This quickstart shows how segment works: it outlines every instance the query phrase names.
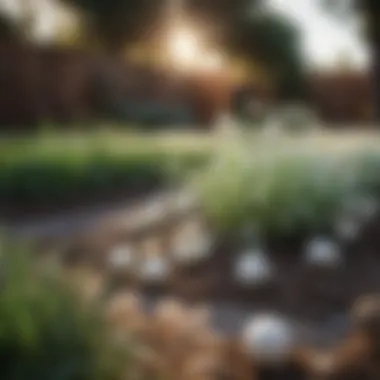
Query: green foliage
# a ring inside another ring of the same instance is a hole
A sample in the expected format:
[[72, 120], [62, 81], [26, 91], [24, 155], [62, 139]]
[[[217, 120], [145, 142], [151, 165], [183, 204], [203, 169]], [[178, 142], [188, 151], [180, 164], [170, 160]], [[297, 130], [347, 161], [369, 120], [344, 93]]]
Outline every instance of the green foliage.
[[130, 188], [137, 189], [144, 189], [163, 184], [173, 178], [169, 175], [174, 162], [184, 171], [200, 165], [206, 162], [210, 152], [206, 150], [195, 150], [189, 149], [179, 150], [171, 149], [149, 137], [137, 139], [132, 136], [123, 137], [121, 133], [111, 134], [104, 134], [67, 137], [57, 134], [29, 138], [15, 142], [3, 142], [0, 157], [0, 199], [10, 204], [19, 205], [57, 204], [63, 201], [84, 198], [89, 195]]
[[330, 231], [345, 201], [361, 194], [380, 197], [380, 149], [374, 149], [366, 153], [356, 147], [343, 150], [312, 143], [311, 140], [301, 138], [292, 140], [278, 139], [267, 144], [264, 140], [258, 140], [250, 146], [240, 146], [236, 149], [223, 151], [216, 159], [213, 165], [195, 176], [195, 182], [199, 187], [204, 206], [211, 219], [223, 230], [238, 230], [243, 226], [252, 222], [258, 226], [263, 233], [283, 235]]
[[109, 0], [105, 1], [101, 0], [60, 0], [74, 6], [86, 14], [89, 26], [88, 33], [96, 36], [98, 40], [102, 41], [104, 46], [110, 49], [117, 51], [121, 50], [128, 43], [141, 41], [146, 37], [148, 29], [153, 27], [158, 20], [160, 12], [162, 8], [162, 2], [154, 0]]
[[57, 278], [45, 275], [40, 271], [36, 271], [31, 261], [30, 252], [16, 250], [8, 247], [9, 251], [3, 253], [1, 260], [0, 323], [0, 372], [3, 379], [18, 380], [122, 380], [121, 374], [127, 371], [130, 356], [126, 349], [122, 350], [111, 341], [109, 332], [98, 306], [83, 305], [77, 296]]
[[0, 15], [0, 40], [4, 41], [9, 41], [14, 42], [19, 41], [21, 40], [21, 36], [20, 29], [16, 23], [5, 15], [1, 14]]
[[249, 61], [259, 62], [270, 71], [274, 82], [277, 85], [279, 98], [290, 99], [302, 99], [307, 95], [308, 89], [306, 72], [301, 52], [300, 37], [300, 32], [290, 20], [276, 12], [264, 11], [255, 17], [241, 20], [239, 26], [231, 33], [229, 45], [232, 52], [244, 57]]

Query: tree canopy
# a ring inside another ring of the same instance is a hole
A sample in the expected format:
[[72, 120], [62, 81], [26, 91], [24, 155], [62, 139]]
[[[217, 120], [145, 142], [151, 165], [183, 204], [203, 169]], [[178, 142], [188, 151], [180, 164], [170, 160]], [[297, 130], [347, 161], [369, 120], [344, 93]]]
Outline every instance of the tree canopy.
[[[301, 87], [303, 75], [302, 58], [299, 47], [299, 34], [297, 29], [284, 17], [269, 11], [263, 13], [257, 12], [256, 17], [247, 17], [251, 11], [258, 10], [265, 4], [262, 0], [177, 0], [181, 5], [185, 14], [191, 18], [198, 20], [209, 27], [216, 43], [221, 48], [248, 61], [258, 61], [269, 65], [270, 69], [278, 77], [282, 87], [288, 92], [297, 93]], [[124, 49], [128, 44], [149, 41], [165, 22], [170, 6], [174, 2], [159, 0], [60, 0], [67, 4], [73, 5], [85, 15], [88, 23], [88, 31], [108, 48], [115, 51]]]
[[9, 40], [13, 41], [19, 39], [21, 36], [20, 30], [17, 25], [13, 20], [6, 16], [0, 14], [0, 40]]

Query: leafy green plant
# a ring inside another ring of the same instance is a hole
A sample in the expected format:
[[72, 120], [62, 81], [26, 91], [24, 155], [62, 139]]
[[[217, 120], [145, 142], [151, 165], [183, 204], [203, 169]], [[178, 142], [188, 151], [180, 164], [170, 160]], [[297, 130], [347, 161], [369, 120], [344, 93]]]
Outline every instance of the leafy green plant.
[[195, 183], [199, 188], [204, 208], [215, 224], [226, 231], [237, 230], [247, 224], [255, 223], [263, 233], [287, 235], [331, 230], [335, 219], [345, 201], [361, 194], [380, 197], [380, 149], [373, 149], [365, 153], [356, 147], [341, 151], [304, 139], [289, 140], [285, 139], [276, 140], [277, 144], [265, 144], [263, 140], [258, 143], [242, 144], [234, 149], [224, 149], [216, 158], [212, 165], [195, 176]]
[[3, 248], [1, 263], [0, 313], [0, 371], [2, 378], [16, 380], [117, 380], [129, 378], [123, 376], [128, 373], [128, 367], [131, 356], [127, 349], [118, 347], [110, 339], [109, 328], [97, 306], [84, 305], [72, 290], [55, 277], [44, 275], [33, 267], [30, 257], [24, 252], [8, 248], [7, 254]]

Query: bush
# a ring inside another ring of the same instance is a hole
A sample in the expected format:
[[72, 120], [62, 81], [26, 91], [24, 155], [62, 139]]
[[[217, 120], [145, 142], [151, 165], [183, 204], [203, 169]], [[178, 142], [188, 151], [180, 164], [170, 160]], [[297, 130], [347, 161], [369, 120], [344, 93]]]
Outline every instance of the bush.
[[118, 135], [101, 135], [87, 136], [84, 140], [82, 136], [66, 139], [63, 135], [61, 142], [59, 136], [34, 138], [10, 144], [1, 151], [0, 168], [0, 199], [9, 204], [20, 206], [46, 204], [55, 204], [81, 197], [121, 189], [147, 189], [155, 186], [159, 186], [170, 180], [170, 169], [174, 161], [184, 171], [205, 163], [210, 153], [205, 150], [195, 150], [171, 151], [148, 138], [135, 143]]
[[45, 275], [34, 270], [30, 260], [26, 255], [12, 250], [1, 259], [2, 278], [0, 296], [0, 371], [2, 378], [18, 380], [111, 380], [126, 379], [120, 376], [127, 371], [130, 356], [127, 349], [120, 349], [111, 341], [108, 329], [98, 308], [94, 305], [84, 305], [76, 295], [57, 278]]
[[345, 151], [332, 150], [317, 144], [311, 144], [307, 139], [291, 140], [282, 139], [277, 145], [266, 144], [262, 141], [250, 147], [246, 145], [233, 150], [224, 150], [210, 167], [195, 176], [195, 182], [199, 187], [203, 205], [211, 219], [222, 229], [237, 231], [245, 225], [255, 223], [263, 233], [285, 235], [304, 233], [329, 232], [333, 227], [333, 223], [346, 201], [359, 195], [380, 197], [380, 149], [372, 149], [371, 153], [364, 153], [356, 149], [349, 149]]

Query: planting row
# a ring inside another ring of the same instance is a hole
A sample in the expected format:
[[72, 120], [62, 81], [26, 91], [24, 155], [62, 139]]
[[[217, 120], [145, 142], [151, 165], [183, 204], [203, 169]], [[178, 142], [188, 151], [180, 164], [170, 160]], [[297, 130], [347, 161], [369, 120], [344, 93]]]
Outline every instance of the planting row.
[[69, 139], [62, 136], [62, 142], [58, 136], [48, 139], [32, 138], [16, 142], [12, 141], [7, 144], [3, 143], [0, 160], [0, 200], [9, 208], [18, 208], [50, 204], [56, 205], [65, 202], [85, 200], [99, 194], [119, 191], [123, 189], [138, 192], [157, 186], [166, 184], [175, 178], [177, 174], [203, 164], [207, 159], [209, 152], [205, 150], [182, 149], [182, 151], [166, 149], [166, 145], [157, 143], [152, 139], [142, 139], [138, 141], [120, 136], [120, 142], [116, 134], [111, 137], [90, 137], [86, 140], [79, 138], [73, 138]]
[[214, 159], [212, 163], [198, 173], [194, 179], [201, 195], [202, 205], [213, 222], [220, 228], [227, 231], [239, 231], [246, 225], [254, 224], [263, 236], [279, 235], [284, 236], [297, 235], [301, 236], [318, 233], [329, 234], [338, 239], [354, 238], [377, 211], [380, 197], [380, 149], [353, 142], [342, 149], [336, 136], [323, 144], [317, 143], [317, 139], [284, 139], [280, 138], [269, 141], [265, 139], [241, 143], [233, 149], [223, 149]]

